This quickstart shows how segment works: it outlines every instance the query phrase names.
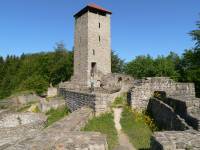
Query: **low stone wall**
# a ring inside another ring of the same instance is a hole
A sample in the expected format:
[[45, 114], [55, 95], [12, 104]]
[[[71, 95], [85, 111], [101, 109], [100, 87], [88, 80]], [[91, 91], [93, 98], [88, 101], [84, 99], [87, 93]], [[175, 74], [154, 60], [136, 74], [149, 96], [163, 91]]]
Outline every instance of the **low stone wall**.
[[121, 94], [124, 92], [120, 91], [112, 94], [108, 94], [98, 93], [94, 95], [96, 95], [95, 104], [95, 115], [98, 116], [103, 113], [108, 112], [106, 111], [111, 111], [110, 108], [111, 105], [114, 101], [116, 97], [121, 96]]
[[110, 93], [102, 93], [96, 92], [90, 93], [86, 92], [70, 91], [66, 89], [63, 88], [59, 89], [59, 94], [63, 96], [65, 100], [67, 105], [71, 111], [77, 110], [78, 109], [84, 106], [87, 106], [93, 109], [95, 113], [96, 117], [97, 116], [108, 111], [110, 111], [110, 107], [112, 103], [115, 99], [117, 97], [121, 95], [124, 91], [125, 90], [118, 91], [120, 92]]
[[151, 98], [149, 101], [148, 105], [147, 110], [151, 115], [154, 119], [154, 120], [159, 128], [161, 129], [168, 130], [185, 130], [190, 128], [187, 124], [184, 119], [183, 119], [178, 115], [174, 112], [173, 108], [161, 101], [155, 98]]
[[3, 108], [3, 109], [8, 108], [15, 109], [21, 107], [22, 107], [27, 104], [30, 103], [35, 102], [39, 102], [41, 98], [42, 97], [40, 97], [37, 95], [33, 93], [34, 94], [28, 93], [26, 94], [21, 94], [14, 96], [8, 98], [0, 101], [0, 109]]
[[173, 131], [155, 132], [154, 134], [151, 138], [151, 150], [199, 150], [200, 148], [200, 132], [198, 132], [193, 130], [189, 130], [187, 131]]
[[179, 96], [190, 97], [195, 97], [195, 93], [194, 84], [192, 83], [178, 83], [169, 78], [165, 77], [152, 77], [154, 78], [149, 78], [140, 80], [136, 80], [135, 79], [134, 86], [129, 92], [129, 98], [130, 105], [134, 108], [138, 110], [144, 110], [147, 108], [148, 102], [150, 98], [153, 95], [154, 91], [165, 91], [167, 95], [167, 97], [172, 96]]
[[194, 128], [194, 129], [199, 130], [200, 128], [200, 109], [199, 105], [200, 99], [196, 98], [193, 99], [191, 98], [188, 99], [184, 97], [180, 97], [181, 96], [177, 97], [168, 97], [161, 99], [163, 102], [172, 107], [175, 113], [177, 114], [187, 122], [187, 124]]
[[8, 113], [10, 114], [5, 114], [1, 116], [0, 121], [0, 129], [11, 128], [15, 127], [19, 127], [24, 126], [28, 128], [43, 128], [46, 122], [47, 118], [44, 114], [36, 113]]
[[[1, 133], [1, 129], [0, 132], [0, 149], [11, 150], [23, 150], [28, 149], [33, 150], [31, 149], [38, 150], [51, 149], [74, 150], [81, 150], [85, 149], [90, 150], [108, 150], [108, 144], [107, 146], [106, 136], [101, 134], [97, 132], [82, 132], [79, 130], [83, 127], [93, 114], [93, 110], [92, 109], [83, 107], [83, 108], [77, 110], [73, 112], [69, 115], [55, 123], [43, 130], [40, 130], [40, 132], [32, 130], [24, 130], [24, 133], [22, 129], [11, 131], [2, 131], [3, 135]], [[11, 134], [17, 133], [17, 136]], [[16, 132], [19, 131], [21, 132]]]
[[50, 110], [51, 109], [55, 109], [59, 108], [63, 106], [65, 106], [65, 100], [61, 97], [55, 97], [46, 99], [45, 98], [40, 100], [41, 101], [37, 104], [39, 109], [40, 109], [41, 112], [46, 112]]
[[95, 109], [95, 98], [96, 96], [94, 94], [86, 93], [77, 92], [73, 91], [69, 91], [65, 89], [61, 88], [59, 90], [59, 94], [64, 97], [65, 100], [67, 105], [71, 111], [74, 111], [84, 106], [87, 106], [93, 109]]

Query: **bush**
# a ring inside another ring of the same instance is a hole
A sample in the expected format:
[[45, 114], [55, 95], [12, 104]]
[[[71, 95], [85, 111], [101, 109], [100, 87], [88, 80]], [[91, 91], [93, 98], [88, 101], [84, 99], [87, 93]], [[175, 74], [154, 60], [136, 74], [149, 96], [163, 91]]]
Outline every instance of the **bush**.
[[100, 132], [107, 135], [107, 139], [109, 150], [111, 150], [115, 148], [118, 144], [117, 130], [115, 128], [114, 120], [113, 120], [114, 118], [112, 113], [106, 113], [98, 117], [94, 117], [93, 119], [89, 120], [89, 121], [83, 129], [85, 131], [93, 131]]

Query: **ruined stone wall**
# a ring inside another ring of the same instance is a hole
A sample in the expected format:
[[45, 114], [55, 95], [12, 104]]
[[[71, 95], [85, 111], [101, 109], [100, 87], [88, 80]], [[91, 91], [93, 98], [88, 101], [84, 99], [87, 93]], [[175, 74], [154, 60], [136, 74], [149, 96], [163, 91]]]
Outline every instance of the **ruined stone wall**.
[[151, 115], [159, 128], [166, 130], [185, 130], [190, 128], [187, 124], [184, 119], [183, 119], [175, 112], [173, 108], [161, 101], [155, 98], [151, 98], [148, 105], [147, 110]]
[[39, 129], [34, 129], [26, 128], [23, 126], [19, 126], [18, 128], [2, 129], [2, 131], [0, 127], [0, 149], [12, 150], [19, 150], [32, 149], [36, 150], [47, 149], [56, 149], [69, 150], [73, 150], [78, 149], [76, 150], [89, 149], [108, 150], [108, 144], [107, 146], [106, 136], [100, 133], [96, 132], [81, 132], [80, 130], [87, 122], [91, 118], [93, 114], [92, 110], [84, 107], [80, 109], [73, 112], [67, 116], [46, 128], [41, 130]]
[[71, 111], [78, 110], [76, 109], [80, 108], [84, 106], [87, 106], [93, 109], [95, 113], [97, 116], [108, 111], [110, 111], [110, 107], [112, 103], [115, 99], [115, 98], [119, 96], [124, 92], [123, 90], [118, 92], [112, 93], [100, 93], [96, 92], [91, 93], [85, 92], [75, 91], [71, 91], [64, 89], [60, 88], [62, 89], [59, 89], [59, 94], [64, 97], [65, 100], [67, 105]]
[[76, 109], [80, 108], [84, 106], [87, 106], [93, 109], [95, 109], [95, 97], [97, 97], [93, 94], [87, 93], [76, 92], [74, 91], [70, 91], [63, 89], [59, 89], [59, 94], [64, 97], [65, 100], [67, 105], [71, 111], [78, 110]]
[[169, 96], [178, 96], [191, 97], [195, 97], [195, 93], [194, 84], [192, 83], [178, 83], [169, 78], [165, 77], [156, 77], [152, 78], [149, 78], [135, 81], [134, 86], [129, 92], [130, 98], [129, 100], [132, 107], [133, 108], [140, 110], [143, 110], [147, 108], [148, 102], [151, 96], [153, 95], [154, 91], [165, 91], [168, 97]]
[[186, 121], [188, 125], [192, 126], [194, 129], [199, 130], [200, 128], [200, 99], [196, 98], [189, 98], [188, 100], [186, 96], [186, 98], [182, 97], [167, 97], [163, 99], [161, 99], [161, 100], [168, 105], [173, 108], [173, 111]]
[[193, 130], [189, 130], [187, 131], [169, 131], [159, 132], [155, 132], [151, 139], [151, 150], [199, 150], [200, 148], [200, 132], [197, 132]]

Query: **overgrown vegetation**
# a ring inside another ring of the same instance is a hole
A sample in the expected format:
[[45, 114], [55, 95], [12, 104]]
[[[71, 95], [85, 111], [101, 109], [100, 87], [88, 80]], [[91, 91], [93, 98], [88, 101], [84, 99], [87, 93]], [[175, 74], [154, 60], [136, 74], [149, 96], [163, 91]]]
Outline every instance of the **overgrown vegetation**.
[[122, 107], [126, 105], [127, 99], [127, 94], [125, 93], [120, 96], [115, 98], [114, 102], [112, 103], [112, 107]]
[[53, 123], [68, 115], [70, 111], [69, 110], [66, 106], [62, 106], [64, 107], [60, 107], [56, 109], [51, 109], [45, 114], [48, 116], [47, 121], [46, 127], [47, 127]]
[[138, 149], [146, 149], [150, 148], [150, 138], [152, 134], [152, 132], [156, 130], [157, 129], [152, 119], [148, 116], [143, 113], [139, 113], [136, 111], [131, 110], [129, 107], [124, 107], [122, 114], [122, 116], [120, 122], [122, 126], [122, 130], [127, 134], [131, 143]]
[[89, 121], [83, 129], [85, 131], [93, 131], [100, 132], [107, 135], [107, 139], [109, 150], [111, 150], [117, 146], [118, 145], [118, 141], [117, 132], [115, 128], [114, 122], [114, 118], [112, 113], [105, 113], [98, 117], [95, 117], [90, 120]]

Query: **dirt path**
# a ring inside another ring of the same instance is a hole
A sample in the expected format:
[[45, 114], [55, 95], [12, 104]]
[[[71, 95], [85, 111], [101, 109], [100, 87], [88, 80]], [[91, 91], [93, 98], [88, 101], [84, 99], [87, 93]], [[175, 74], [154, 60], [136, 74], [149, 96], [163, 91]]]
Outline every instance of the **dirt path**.
[[114, 150], [123, 150], [121, 149], [126, 150], [136, 150], [129, 141], [128, 137], [127, 136], [121, 129], [120, 118], [121, 118], [122, 108], [115, 108], [113, 109], [114, 111], [114, 120], [116, 129], [117, 129], [119, 141], [119, 146]]

